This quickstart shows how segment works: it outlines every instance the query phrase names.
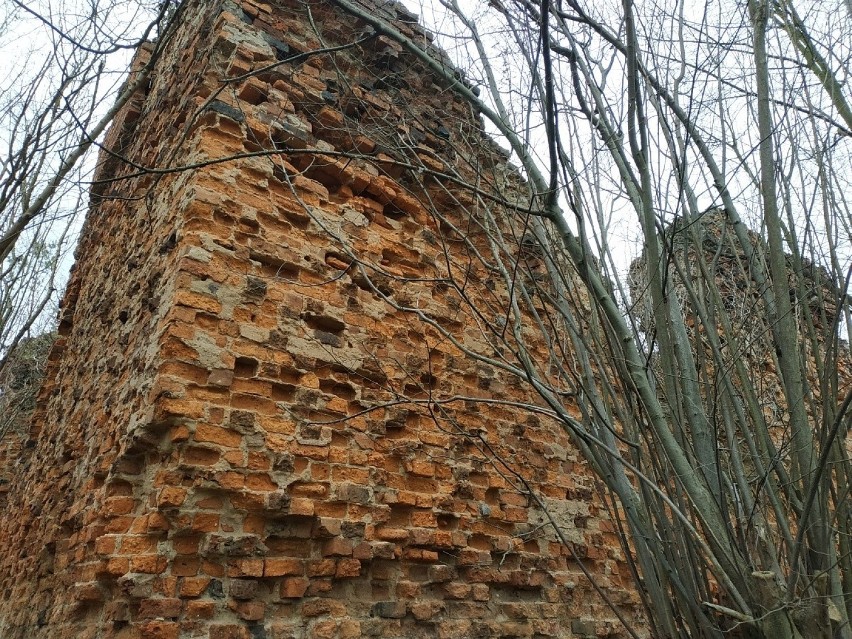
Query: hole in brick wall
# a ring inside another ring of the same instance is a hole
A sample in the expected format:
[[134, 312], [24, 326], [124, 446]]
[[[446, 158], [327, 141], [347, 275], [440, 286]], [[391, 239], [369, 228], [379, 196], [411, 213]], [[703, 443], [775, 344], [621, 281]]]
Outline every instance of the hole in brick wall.
[[235, 224], [235, 220], [233, 216], [221, 210], [218, 209], [213, 212], [213, 219], [215, 223], [222, 224], [227, 226], [231, 226]]
[[287, 262], [269, 254], [261, 253], [254, 251], [250, 251], [250, 259], [259, 262], [262, 268], [262, 274], [269, 277], [276, 277], [292, 281], [298, 280], [300, 271], [299, 267], [294, 264]]
[[350, 416], [369, 410], [372, 407], [371, 403], [358, 400], [359, 401], [350, 401], [347, 407], [347, 411]]
[[259, 222], [255, 219], [247, 217], [241, 217], [239, 220], [239, 229], [244, 232], [252, 234], [256, 234], [260, 227]]
[[304, 230], [307, 229], [310, 224], [310, 217], [303, 212], [305, 211], [296, 211], [284, 210], [283, 213], [284, 218], [292, 224], [295, 228]]
[[[526, 602], [538, 602], [541, 597], [541, 586], [529, 583], [523, 581], [529, 579], [529, 575], [525, 570], [522, 576], [518, 574], [510, 579], [510, 583], [505, 583], [493, 582], [489, 584], [492, 590], [492, 599], [496, 598], [501, 601]], [[502, 568], [506, 568], [506, 562], [504, 561]], [[498, 556], [502, 559], [502, 552]], [[578, 572], [581, 569], [575, 568]]]
[[372, 366], [368, 365], [355, 371], [355, 379], [358, 385], [362, 387], [366, 385], [377, 386], [383, 386], [387, 381], [387, 375], [382, 371], [377, 363]]
[[384, 215], [389, 218], [396, 220], [398, 220], [406, 216], [405, 212], [393, 203], [392, 202], [385, 205], [384, 210]]
[[285, 43], [286, 50], [276, 46], [276, 58], [280, 61], [293, 60], [291, 59], [304, 53], [300, 48], [296, 47], [291, 43]]
[[248, 378], [253, 377], [257, 374], [258, 366], [258, 361], [252, 358], [244, 357], [238, 357], [235, 362], [234, 373], [235, 377], [242, 378]]
[[394, 289], [389, 278], [381, 276], [376, 276], [373, 281], [376, 287], [381, 294], [385, 296], [390, 297], [394, 294]]
[[415, 564], [408, 568], [408, 579], [415, 582], [425, 582], [429, 580], [429, 567]]
[[252, 301], [261, 301], [266, 296], [268, 287], [264, 279], [248, 276], [243, 291], [243, 297], [244, 297]]
[[467, 481], [462, 481], [458, 483], [453, 491], [453, 494], [460, 499], [474, 499], [476, 496], [473, 491], [473, 487]]
[[277, 535], [267, 537], [264, 541], [271, 552], [287, 558], [309, 558], [313, 551], [313, 544], [304, 539], [310, 536], [310, 529], [305, 535], [305, 530], [308, 525], [313, 525], [313, 519], [300, 519], [298, 520], [289, 520], [276, 525], [279, 530]]
[[311, 313], [305, 313], [301, 316], [305, 322], [310, 328], [328, 333], [337, 334], [341, 333], [345, 328], [345, 324], [341, 321], [335, 318], [325, 315], [318, 315]]
[[322, 437], [322, 426], [319, 424], [301, 424], [298, 428], [298, 435], [301, 437], [306, 439], [317, 440]]
[[281, 381], [290, 384], [296, 384], [302, 379], [302, 374], [299, 370], [288, 367], [289, 366], [281, 365], [278, 376]]
[[452, 514], [439, 514], [437, 517], [437, 522], [439, 529], [444, 530], [454, 530], [458, 527], [458, 523], [459, 519], [458, 515]]
[[264, 150], [264, 147], [259, 143], [253, 140], [246, 138], [243, 143], [244, 151], [251, 153], [256, 153]]
[[468, 545], [473, 548], [480, 550], [486, 550], [490, 551], [492, 548], [492, 537], [482, 534], [474, 534], [469, 538]]
[[345, 270], [349, 268], [351, 260], [340, 254], [333, 252], [327, 252], [324, 259], [325, 263], [329, 266], [338, 270]]
[[284, 384], [272, 383], [272, 399], [275, 401], [282, 401], [289, 402], [294, 400], [296, 388], [293, 384]]
[[360, 289], [370, 293], [374, 292], [368, 280], [360, 271], [356, 271], [352, 277], [353, 281]]
[[239, 91], [238, 93], [239, 99], [253, 105], [260, 105], [268, 99], [268, 94], [266, 87], [256, 80], [249, 79]]
[[218, 316], [205, 313], [198, 313], [195, 317], [195, 325], [200, 328], [206, 330], [214, 329], [219, 326], [220, 319]]
[[499, 489], [495, 488], [489, 488], [486, 492], [485, 497], [485, 502], [492, 506], [497, 506], [500, 500], [499, 497]]
[[349, 384], [340, 382], [336, 382], [333, 380], [320, 380], [320, 390], [325, 393], [329, 393], [350, 401], [356, 397], [356, 390]]
[[426, 388], [431, 389], [435, 389], [437, 385], [437, 378], [433, 375], [429, 373], [423, 373], [420, 377], [421, 384]]
[[272, 534], [265, 540], [266, 545], [273, 551], [289, 557], [310, 557], [314, 545], [312, 541], [303, 541], [310, 539], [315, 520], [314, 517], [292, 515], [285, 519], [270, 526]]
[[411, 506], [395, 504], [391, 504], [391, 513], [388, 521], [388, 525], [394, 527], [406, 527], [410, 525], [411, 521], [411, 514], [413, 509]]
[[342, 185], [340, 172], [321, 165], [315, 165], [305, 171], [305, 176], [318, 182], [327, 188], [331, 192], [335, 191]]
[[[486, 486], [488, 483], [488, 476], [481, 472], [471, 472], [468, 477], [468, 481], [472, 484], [480, 486]], [[494, 493], [496, 499], [496, 495], [499, 495], [499, 491]], [[498, 489], [494, 489], [495, 491]], [[496, 501], [494, 502], [496, 505]]]
[[283, 184], [288, 184], [288, 178], [287, 174], [285, 170], [282, 166], [277, 163], [275, 163], [273, 167], [273, 178], [279, 182]]
[[[337, 411], [327, 410], [319, 410], [309, 411], [307, 415], [307, 421], [314, 423], [321, 425], [331, 422], [339, 422], [347, 417], [346, 415]], [[333, 432], [334, 438], [339, 436]]]
[[182, 461], [189, 466], [211, 466], [218, 462], [220, 458], [220, 452], [214, 449], [197, 446], [191, 446], [184, 449], [182, 455]]
[[419, 277], [423, 275], [423, 266], [420, 262], [420, 256], [412, 251], [401, 249], [383, 249], [381, 263], [384, 266], [391, 266], [402, 271], [403, 274], [409, 277]]
[[410, 383], [405, 385], [404, 390], [404, 394], [409, 397], [413, 398], [422, 399], [426, 398], [427, 394], [424, 388], [417, 384]]
[[[299, 149], [306, 149], [311, 136], [309, 132], [300, 126], [292, 123], [280, 123], [277, 127], [273, 129], [271, 140], [274, 148], [278, 150]], [[302, 157], [290, 157], [291, 161], [303, 167], [309, 166], [313, 159], [307, 155]]]
[[314, 337], [322, 344], [334, 348], [341, 348], [343, 345], [343, 341], [339, 335], [320, 330], [314, 330]]
[[60, 336], [64, 336], [69, 335], [73, 326], [73, 325], [69, 318], [63, 317], [58, 326], [57, 331]]
[[398, 424], [388, 423], [384, 423], [379, 425], [380, 426], [370, 431], [384, 436], [390, 440], [398, 440], [409, 439], [412, 435], [404, 427]]
[[228, 239], [222, 238], [214, 238], [214, 243], [228, 250], [235, 250], [235, 246], [233, 242]]
[[440, 225], [440, 234], [444, 242], [445, 241], [461, 241], [462, 238], [458, 231], [451, 225], [441, 220]]
[[108, 496], [129, 496], [133, 494], [133, 486], [130, 482], [123, 480], [113, 480], [107, 485], [106, 492]]

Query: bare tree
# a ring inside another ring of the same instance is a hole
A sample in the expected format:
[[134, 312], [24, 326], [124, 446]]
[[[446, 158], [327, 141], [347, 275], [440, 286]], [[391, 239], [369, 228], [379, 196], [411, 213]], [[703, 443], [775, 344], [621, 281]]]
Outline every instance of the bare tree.
[[[0, 8], [0, 43], [7, 55], [0, 91], [0, 232], [0, 371], [20, 339], [45, 331], [45, 323], [57, 301], [56, 293], [64, 264], [88, 202], [88, 181], [94, 162], [89, 152], [146, 75], [157, 55], [128, 82], [124, 82], [129, 55], [144, 41], [168, 29], [167, 15], [175, 13], [171, 3], [111, 2], [65, 3], [58, 12], [48, 4], [6, 0]], [[105, 108], [107, 100], [115, 102]]]

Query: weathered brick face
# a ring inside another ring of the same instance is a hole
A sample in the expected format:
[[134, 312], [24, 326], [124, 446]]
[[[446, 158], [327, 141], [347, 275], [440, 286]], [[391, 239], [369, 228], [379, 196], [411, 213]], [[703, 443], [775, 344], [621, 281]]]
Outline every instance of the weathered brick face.
[[[635, 621], [638, 603], [611, 523], [576, 452], [512, 364], [512, 336], [494, 340], [509, 292], [490, 264], [492, 220], [523, 235], [523, 183], [482, 133], [475, 113], [413, 57], [325, 3], [205, 3], [190, 6], [183, 24], [155, 68], [154, 80], [117, 121], [108, 141], [138, 165], [191, 169], [134, 177], [135, 170], [112, 160], [99, 173], [114, 180], [97, 189], [64, 305], [60, 337], [27, 451], [13, 480], [2, 524], [0, 631], [3, 637], [312, 638], [399, 637], [549, 637], [622, 636], [623, 630], [583, 574], [587, 569], [614, 603]], [[379, 6], [407, 36], [424, 42], [429, 36], [399, 7]], [[558, 541], [546, 513], [560, 522], [568, 543]]]

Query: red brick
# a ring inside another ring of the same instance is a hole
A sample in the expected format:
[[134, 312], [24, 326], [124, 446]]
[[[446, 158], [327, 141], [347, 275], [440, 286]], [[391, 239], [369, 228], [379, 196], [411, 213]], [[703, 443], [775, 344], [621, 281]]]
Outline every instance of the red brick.
[[156, 512], [147, 514], [146, 527], [147, 532], [160, 532], [169, 530], [169, 523], [163, 514]]
[[312, 499], [302, 498], [293, 498], [290, 503], [289, 512], [293, 515], [309, 516], [314, 514], [314, 502]]
[[323, 556], [341, 556], [343, 557], [352, 555], [353, 549], [353, 544], [351, 540], [341, 537], [335, 537], [323, 543]]
[[409, 531], [405, 529], [391, 528], [385, 527], [381, 527], [376, 530], [376, 537], [381, 540], [386, 541], [404, 542], [408, 541], [409, 535]]
[[218, 532], [220, 516], [217, 514], [201, 513], [193, 516], [192, 526], [192, 530], [196, 532]]
[[105, 568], [106, 573], [113, 576], [119, 576], [128, 572], [130, 568], [130, 559], [127, 557], [112, 557], [107, 560]]
[[105, 516], [112, 517], [130, 513], [133, 509], [135, 501], [132, 497], [113, 497], [107, 499], [104, 501], [103, 512]]
[[135, 572], [153, 574], [158, 574], [163, 572], [167, 565], [166, 558], [158, 555], [144, 555], [140, 556], [135, 556], [130, 558], [130, 568], [131, 572]]
[[333, 559], [325, 559], [323, 560], [316, 560], [311, 562], [308, 566], [308, 575], [312, 577], [323, 576], [333, 576], [336, 571], [337, 562]]
[[194, 440], [200, 443], [212, 443], [224, 447], [237, 448], [241, 445], [243, 437], [240, 433], [220, 427], [203, 424], [198, 424], [195, 429]]
[[145, 599], [140, 602], [139, 613], [140, 618], [176, 618], [180, 616], [183, 603], [181, 599], [173, 598], [166, 598], [162, 599]]
[[360, 639], [362, 636], [360, 621], [355, 619], [345, 619], [340, 622], [339, 631], [339, 639]]
[[180, 629], [178, 623], [163, 621], [155, 620], [157, 621], [149, 621], [141, 625], [140, 629], [142, 636], [146, 639], [178, 639]]
[[211, 625], [209, 629], [209, 639], [251, 639], [250, 631], [242, 625], [228, 624], [219, 624], [217, 625]]
[[268, 558], [264, 560], [264, 568], [263, 575], [266, 577], [275, 577], [293, 575], [300, 575], [304, 573], [304, 562], [301, 560], [285, 558]]
[[180, 597], [197, 597], [203, 594], [210, 582], [210, 578], [205, 576], [200, 577], [186, 577], [181, 580], [180, 589]]
[[183, 488], [167, 486], [161, 489], [158, 500], [158, 507], [161, 508], [177, 507], [183, 504], [186, 498], [187, 491]]
[[264, 559], [248, 559], [234, 560], [229, 563], [228, 572], [229, 576], [238, 577], [262, 577], [264, 573]]
[[339, 622], [332, 620], [318, 621], [312, 626], [310, 635], [311, 639], [335, 639], [338, 635], [337, 633]]
[[339, 561], [336, 568], [335, 577], [340, 579], [345, 578], [352, 578], [359, 577], [361, 572], [361, 563], [358, 559], [348, 558], [344, 558]]
[[309, 579], [302, 577], [292, 577], [284, 580], [281, 585], [280, 597], [285, 598], [299, 598], [303, 597], [310, 583]]
[[186, 619], [214, 619], [216, 612], [216, 605], [214, 601], [198, 600], [192, 600], [186, 602], [184, 605], [184, 615]]
[[255, 601], [241, 601], [239, 602], [235, 602], [232, 608], [237, 616], [248, 621], [257, 621], [263, 619], [265, 614], [265, 605], [263, 602]]
[[99, 555], [108, 555], [114, 553], [116, 546], [116, 537], [112, 536], [104, 536], [97, 539], [95, 543], [95, 552]]
[[173, 559], [171, 567], [171, 574], [178, 576], [189, 577], [194, 576], [198, 573], [201, 563], [199, 558], [194, 556], [180, 556]]

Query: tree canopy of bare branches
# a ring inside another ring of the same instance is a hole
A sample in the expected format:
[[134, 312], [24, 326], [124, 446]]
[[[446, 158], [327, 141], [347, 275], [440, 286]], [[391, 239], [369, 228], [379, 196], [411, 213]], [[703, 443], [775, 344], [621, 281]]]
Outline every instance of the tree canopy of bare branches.
[[[68, 269], [67, 255], [87, 206], [90, 175], [94, 164], [91, 150], [135, 88], [125, 82], [128, 59], [142, 42], [167, 29], [167, 14], [172, 15], [174, 7], [143, 2], [66, 2], [56, 9], [48, 3], [5, 0], [0, 7], [0, 42], [5, 58], [0, 79], [0, 297], [0, 370], [19, 340], [46, 331], [45, 318], [55, 314], [57, 291], [63, 285], [63, 271]], [[146, 82], [144, 69], [132, 82]]]

